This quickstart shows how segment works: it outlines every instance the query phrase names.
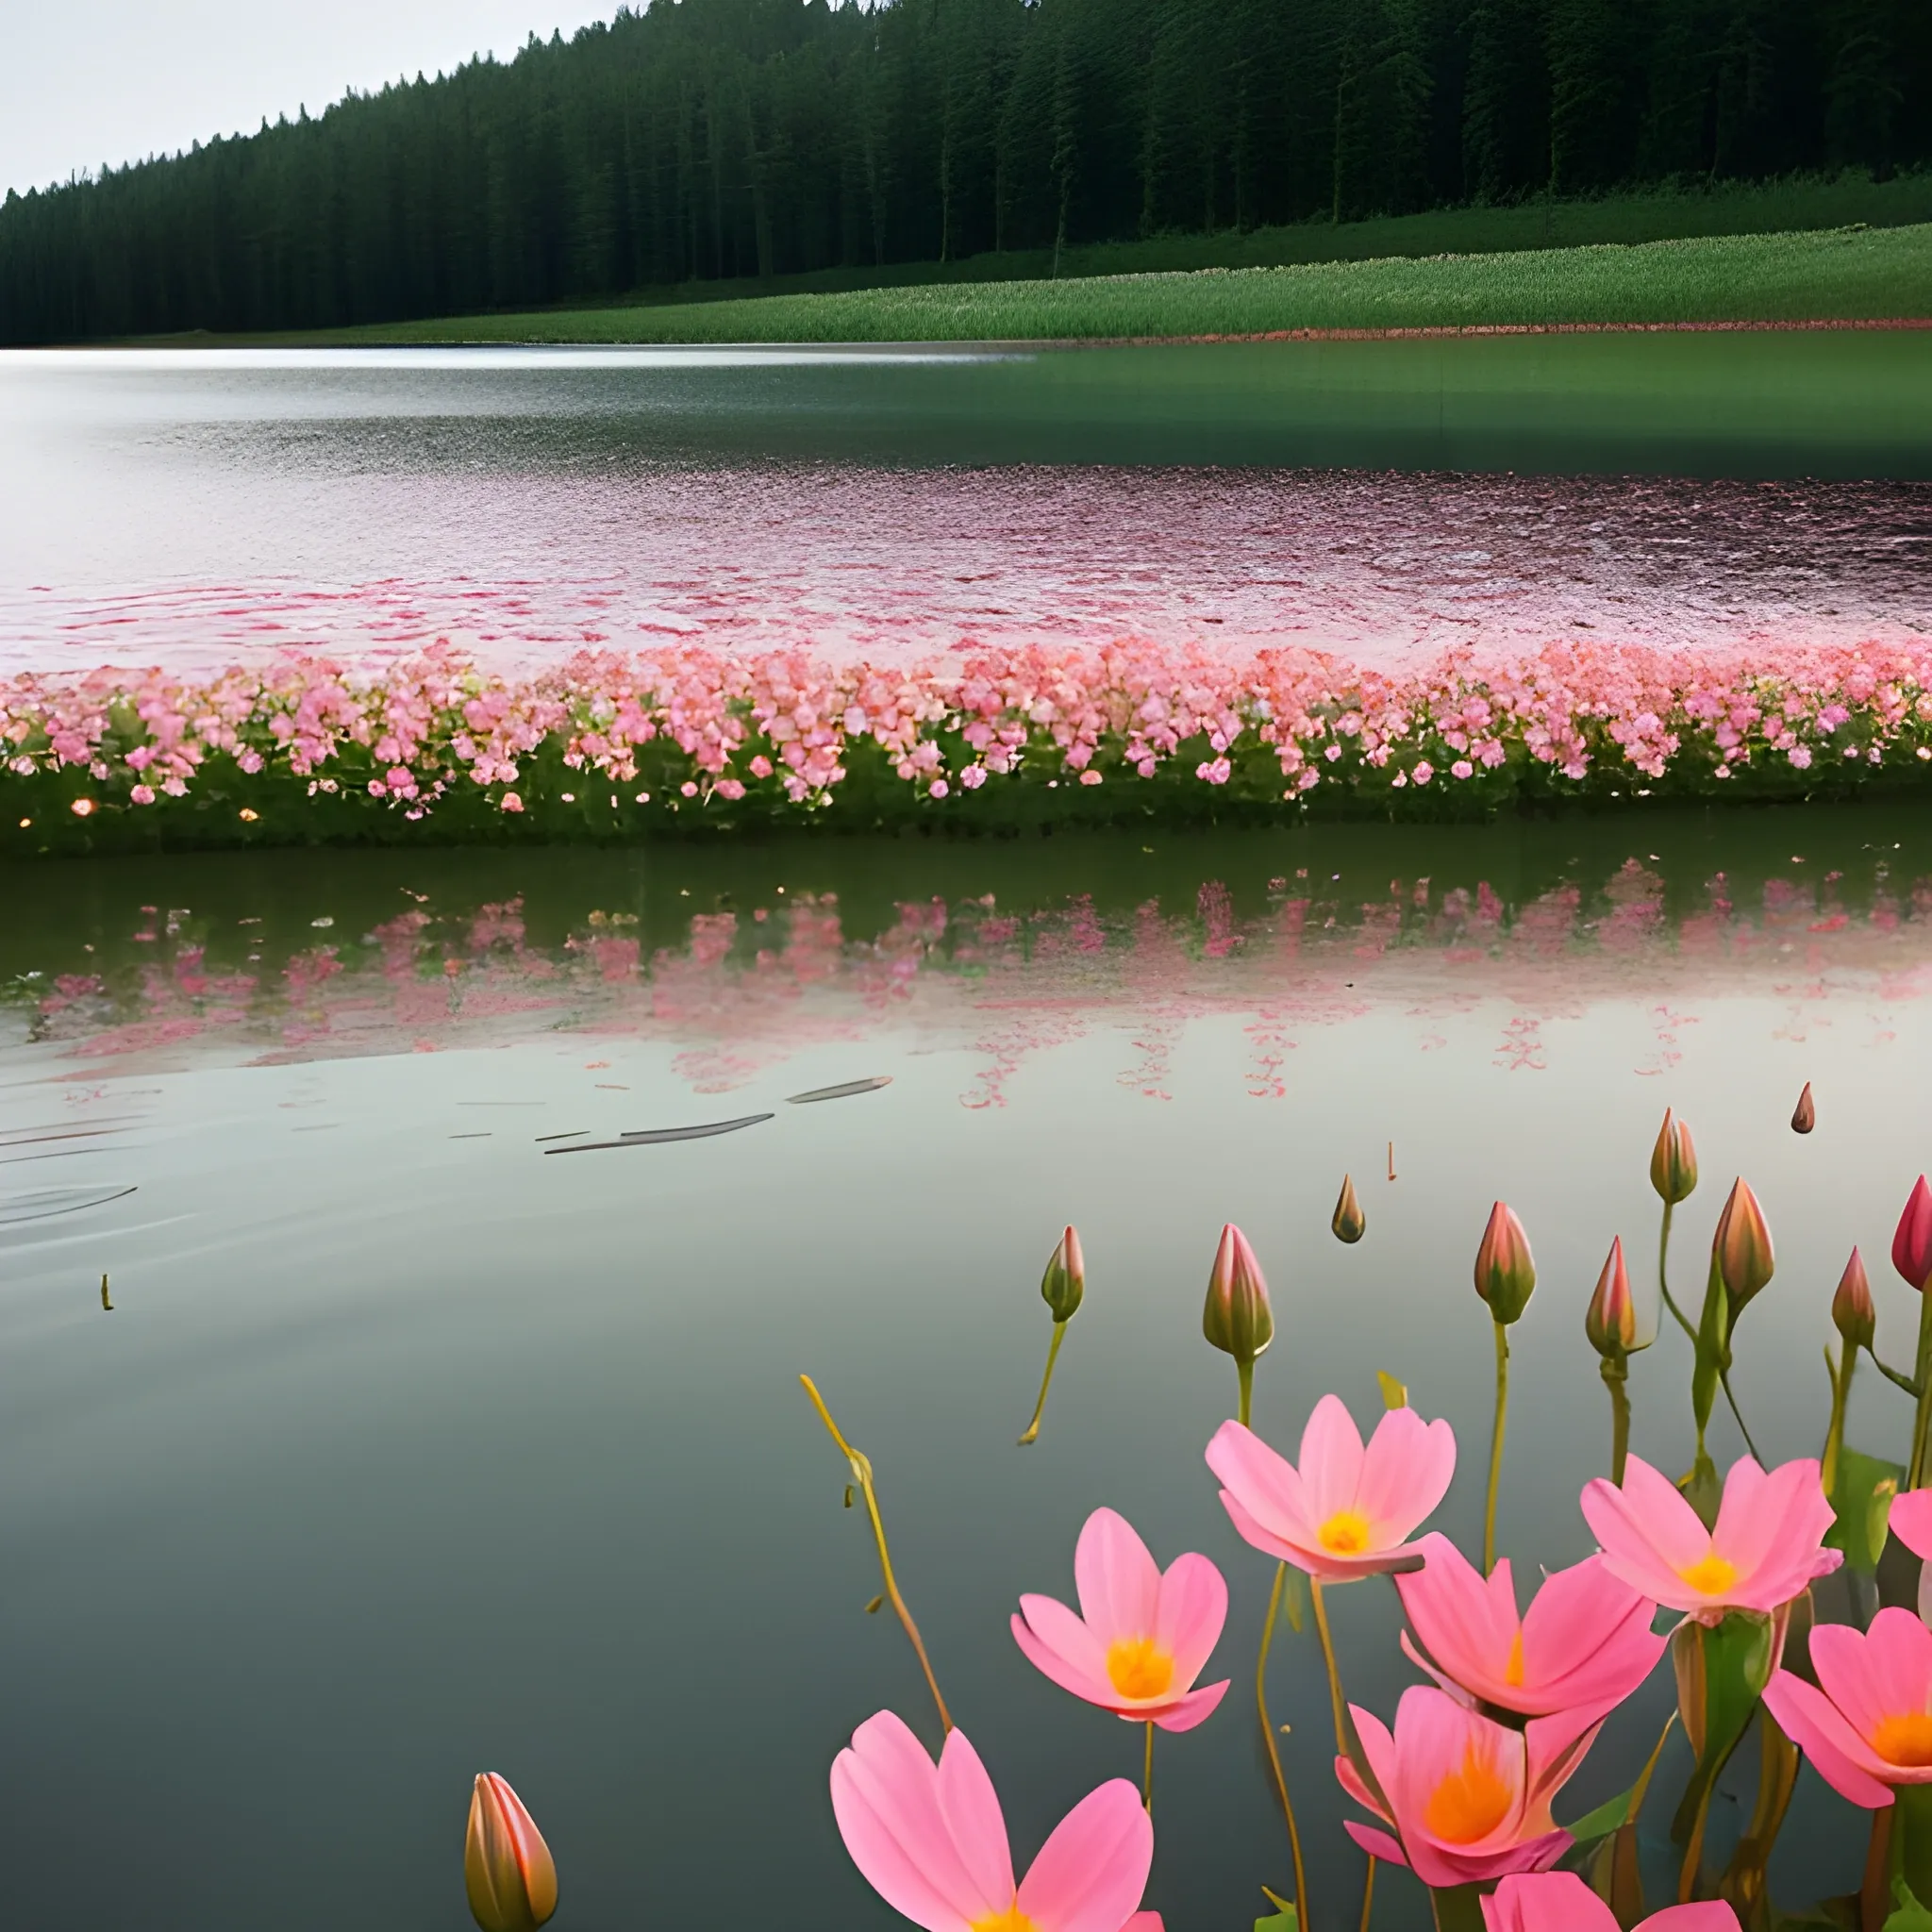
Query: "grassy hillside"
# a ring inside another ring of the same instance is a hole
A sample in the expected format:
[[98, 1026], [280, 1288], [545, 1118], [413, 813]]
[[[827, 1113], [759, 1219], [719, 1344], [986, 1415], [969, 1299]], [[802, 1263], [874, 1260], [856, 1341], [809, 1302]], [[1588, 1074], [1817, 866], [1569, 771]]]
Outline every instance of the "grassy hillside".
[[1389, 328], [1524, 324], [1843, 320], [1932, 317], [1932, 222], [1908, 226], [1719, 237], [1427, 258], [1403, 257], [1273, 267], [940, 284], [457, 318], [277, 339], [345, 343], [861, 341], [1034, 340], [1258, 334], [1286, 329]]

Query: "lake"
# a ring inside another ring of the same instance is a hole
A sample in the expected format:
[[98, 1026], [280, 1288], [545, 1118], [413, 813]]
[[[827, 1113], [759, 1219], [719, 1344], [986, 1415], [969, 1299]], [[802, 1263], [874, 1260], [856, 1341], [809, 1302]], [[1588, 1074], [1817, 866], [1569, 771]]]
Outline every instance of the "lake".
[[[1324, 1391], [1372, 1423], [1384, 1372], [1458, 1433], [1458, 1476], [1436, 1525], [1479, 1541], [1492, 1349], [1470, 1269], [1493, 1198], [1524, 1215], [1541, 1270], [1517, 1357], [1500, 1541], [1523, 1574], [1589, 1552], [1576, 1492], [1607, 1465], [1610, 1422], [1581, 1317], [1614, 1235], [1653, 1309], [1657, 1208], [1646, 1164], [1666, 1105], [1694, 1125], [1705, 1180], [1678, 1216], [1672, 1265], [1692, 1285], [1731, 1176], [1749, 1176], [1777, 1235], [1777, 1274], [1738, 1334], [1737, 1393], [1769, 1460], [1819, 1452], [1830, 1291], [1855, 1241], [1872, 1262], [1883, 1352], [1907, 1360], [1917, 1307], [1880, 1261], [1932, 1140], [1932, 814], [1920, 804], [1619, 813], [1479, 825], [666, 841], [628, 849], [292, 851], [0, 864], [0, 1520], [8, 1543], [0, 1794], [21, 1844], [9, 1895], [19, 1924], [241, 1931], [464, 1925], [458, 1850], [471, 1775], [499, 1770], [529, 1802], [560, 1866], [559, 1929], [774, 1923], [822, 1932], [892, 1924], [838, 1844], [824, 1774], [854, 1725], [884, 1705], [936, 1731], [864, 1530], [800, 1373], [874, 1462], [896, 1567], [952, 1708], [994, 1772], [1023, 1859], [1081, 1792], [1141, 1768], [1139, 1733], [1047, 1685], [1006, 1632], [1021, 1591], [1071, 1595], [1074, 1537], [1095, 1506], [1124, 1510], [1164, 1559], [1198, 1548], [1229, 1577], [1225, 1707], [1158, 1753], [1153, 1904], [1174, 1932], [1248, 1924], [1291, 1879], [1251, 1697], [1271, 1567], [1229, 1528], [1201, 1451], [1234, 1405], [1234, 1371], [1201, 1340], [1201, 1297], [1223, 1223], [1245, 1228], [1272, 1282], [1280, 1335], [1257, 1370], [1255, 1426], [1288, 1454]], [[1928, 496], [1923, 339], [1760, 335], [954, 356], [764, 352], [0, 355], [0, 675], [121, 663], [204, 669], [296, 645], [379, 662], [440, 638], [503, 666], [672, 637], [735, 652], [789, 643], [891, 663], [979, 641], [1310, 642], [1374, 665], [1564, 636], [1760, 648], [1922, 636]], [[1362, 1858], [1347, 1844], [1314, 1637], [1282, 1631], [1270, 1692], [1307, 1840], [1316, 1932], [1357, 1924]], [[1789, 1907], [1857, 1886], [1866, 1821], [1805, 1770], [1771, 1879]], [[1387, 1717], [1406, 1683], [1393, 1590], [1377, 1580], [1332, 1593], [1348, 1692]], [[1673, 1330], [1632, 1364], [1636, 1449], [1674, 1474], [1690, 1459], [1689, 1348]], [[1665, 1667], [1613, 1722], [1557, 1809], [1569, 1820], [1630, 1784], [1673, 1704]], [[1038, 1445], [1019, 1450], [1049, 1336], [1039, 1274], [1070, 1221], [1089, 1263]], [[1866, 1370], [1848, 1440], [1899, 1457], [1911, 1405]], [[1382, 1873], [1374, 1925], [1418, 1932], [1429, 1912], [1412, 1879]], [[1748, 1749], [1720, 1790], [1711, 1842], [1725, 1847], [1752, 1804]], [[1644, 1814], [1653, 1903], [1667, 1898], [1669, 1804]], [[1368, 1214], [1357, 1247], [1328, 1232], [1344, 1173]], [[1786, 1124], [1809, 1080], [1817, 1132]]]

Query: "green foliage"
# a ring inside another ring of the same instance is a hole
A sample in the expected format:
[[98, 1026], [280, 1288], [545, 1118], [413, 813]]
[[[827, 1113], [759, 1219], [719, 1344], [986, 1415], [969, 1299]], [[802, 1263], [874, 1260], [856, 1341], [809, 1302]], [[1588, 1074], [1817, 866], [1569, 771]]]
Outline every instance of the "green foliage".
[[1890, 1507], [1905, 1471], [1899, 1464], [1866, 1456], [1846, 1445], [1840, 1452], [1832, 1499], [1836, 1520], [1824, 1540], [1827, 1546], [1844, 1551], [1848, 1569], [1869, 1575], [1874, 1574], [1888, 1536]]
[[[1468, 205], [1514, 248], [1559, 242], [1909, 218], [1925, 184], [1893, 192], [1892, 175], [1932, 163], [1932, 11], [1886, 0], [1797, 0], [1712, 16], [1708, 0], [1652, 0], [1641, 12], [1591, 0], [885, 0], [872, 8], [785, 0], [654, 0], [643, 9], [428, 80], [405, 81], [243, 137], [8, 199], [0, 211], [0, 342], [207, 330], [239, 333], [584, 304], [636, 290], [831, 272], [877, 279], [901, 264], [980, 262], [979, 275], [1062, 274], [1083, 248], [1169, 248], [1174, 238], [1201, 237], [1234, 264], [1376, 253], [1340, 225]], [[1639, 186], [1683, 190], [1638, 234], [1554, 202]], [[1723, 184], [1842, 175], [1792, 190], [1788, 220], [1723, 212]]]
[[1932, 224], [1896, 230], [1734, 238], [1491, 255], [1446, 260], [1389, 259], [1261, 270], [984, 284], [956, 284], [391, 325], [325, 340], [398, 342], [522, 341], [608, 342], [1003, 341], [1255, 335], [1292, 330], [1599, 323], [1869, 319], [1932, 314]]

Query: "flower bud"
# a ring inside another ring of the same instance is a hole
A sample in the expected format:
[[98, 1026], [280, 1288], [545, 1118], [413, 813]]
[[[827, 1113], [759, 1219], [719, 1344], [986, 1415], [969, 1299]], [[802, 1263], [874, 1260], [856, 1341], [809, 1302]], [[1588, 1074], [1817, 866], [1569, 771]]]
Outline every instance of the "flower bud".
[[1866, 1274], [1858, 1249], [1855, 1245], [1834, 1295], [1831, 1310], [1833, 1322], [1849, 1351], [1873, 1349], [1875, 1341], [1875, 1311]]
[[1666, 1206], [1680, 1204], [1695, 1190], [1698, 1177], [1695, 1151], [1688, 1125], [1667, 1109], [1652, 1156], [1650, 1172], [1653, 1187]]
[[1474, 1265], [1474, 1284], [1477, 1294], [1489, 1306], [1495, 1321], [1507, 1326], [1520, 1319], [1536, 1285], [1536, 1270], [1527, 1237], [1519, 1219], [1504, 1203], [1496, 1202], [1487, 1224]]
[[1932, 1191], [1923, 1174], [1914, 1187], [1895, 1231], [1892, 1246], [1892, 1260], [1897, 1273], [1911, 1286], [1924, 1293], [1932, 1277]]
[[1343, 1183], [1331, 1222], [1332, 1231], [1339, 1240], [1349, 1245], [1360, 1241], [1365, 1231], [1365, 1218], [1353, 1186], [1352, 1177], [1345, 1174]]
[[1266, 1283], [1251, 1245], [1236, 1225], [1224, 1225], [1211, 1273], [1204, 1311], [1203, 1331], [1207, 1341], [1241, 1363], [1251, 1363], [1273, 1342], [1274, 1326]]
[[1802, 1135], [1810, 1133], [1815, 1125], [1815, 1106], [1810, 1083], [1807, 1081], [1792, 1116], [1790, 1124], [1793, 1131]]
[[1607, 1360], [1618, 1361], [1649, 1344], [1647, 1340], [1640, 1340], [1637, 1314], [1619, 1237], [1615, 1239], [1586, 1313], [1586, 1335], [1592, 1346]]
[[1719, 1219], [1713, 1241], [1713, 1261], [1725, 1290], [1733, 1323], [1751, 1299], [1769, 1282], [1774, 1271], [1774, 1255], [1771, 1234], [1757, 1199], [1741, 1177], [1736, 1181]]
[[1041, 1281], [1041, 1292], [1057, 1324], [1071, 1320], [1080, 1306], [1084, 1295], [1084, 1259], [1076, 1230], [1069, 1224], [1049, 1260]]
[[552, 1857], [533, 1820], [508, 1782], [497, 1774], [481, 1774], [475, 1779], [466, 1838], [464, 1867], [468, 1900], [476, 1924], [485, 1932], [533, 1932], [552, 1917], [558, 1902], [558, 1882]]

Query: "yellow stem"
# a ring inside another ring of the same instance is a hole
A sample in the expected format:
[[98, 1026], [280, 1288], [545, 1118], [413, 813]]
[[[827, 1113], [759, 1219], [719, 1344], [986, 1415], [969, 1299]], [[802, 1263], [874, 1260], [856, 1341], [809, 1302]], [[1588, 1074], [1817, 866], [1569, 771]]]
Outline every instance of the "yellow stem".
[[946, 1733], [954, 1727], [921, 1636], [896, 1583], [868, 1458], [847, 1442], [808, 1374], [800, 1374], [800, 1381], [825, 1426], [847, 1461], [865, 1502], [876, 1544], [886, 1593], [915, 1652]]
[[1249, 1425], [1250, 1421], [1254, 1361], [1250, 1358], [1237, 1362], [1239, 1383], [1237, 1421], [1243, 1426]]
[[1301, 1840], [1281, 1761], [1277, 1740], [1266, 1702], [1265, 1675], [1274, 1627], [1285, 1590], [1287, 1564], [1280, 1562], [1277, 1569], [1261, 1638], [1256, 1678], [1257, 1704], [1263, 1738], [1288, 1828], [1294, 1872], [1296, 1910], [1299, 1921], [1306, 1924], [1307, 1916], [1305, 1872]]
[[1320, 1578], [1310, 1576], [1310, 1590], [1316, 1622], [1329, 1687], [1338, 1754], [1345, 1757], [1350, 1757], [1345, 1700], [1339, 1674], [1325, 1606], [1323, 1583]]
[[1369, 1932], [1372, 1916], [1377, 1861], [1372, 1855], [1368, 1860], [1359, 1926], [1359, 1932]]
[[1150, 1720], [1145, 1724], [1145, 1740], [1143, 1772], [1143, 1807], [1151, 1818], [1152, 1806], [1151, 1799], [1154, 1755], [1155, 1724]]
[[1035, 1441], [1039, 1433], [1057, 1358], [1066, 1327], [1066, 1321], [1057, 1321], [1054, 1325], [1045, 1369], [1037, 1405], [1029, 1426], [1018, 1442], [1018, 1446], [1027, 1446]]

